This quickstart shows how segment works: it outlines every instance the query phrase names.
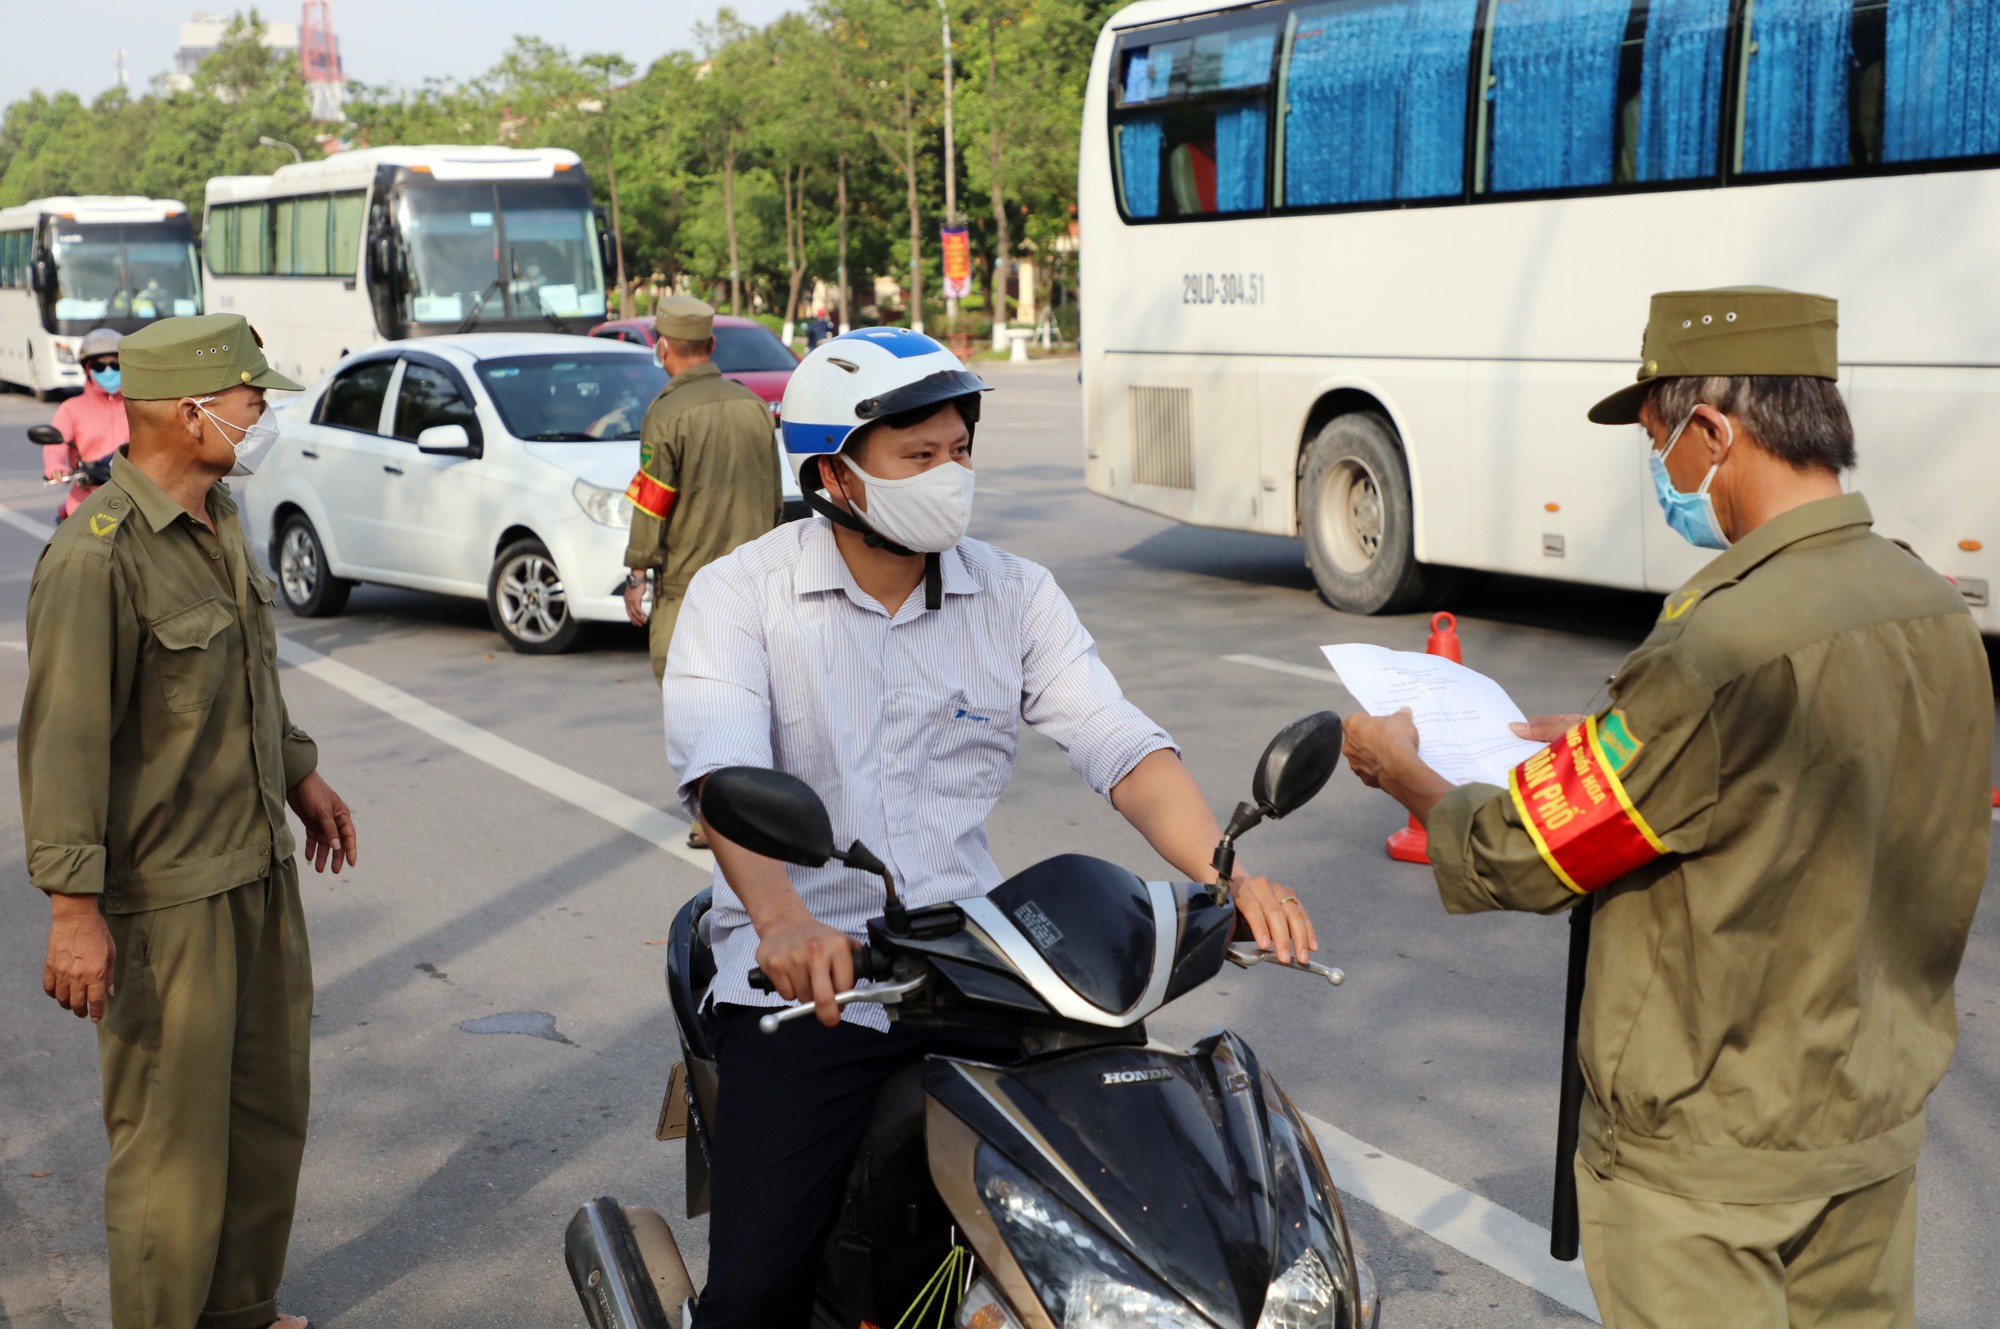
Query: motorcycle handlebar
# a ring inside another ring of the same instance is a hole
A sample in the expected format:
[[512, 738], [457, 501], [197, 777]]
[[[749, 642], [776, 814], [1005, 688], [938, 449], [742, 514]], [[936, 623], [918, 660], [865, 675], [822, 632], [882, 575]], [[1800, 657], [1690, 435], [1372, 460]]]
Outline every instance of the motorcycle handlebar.
[[[880, 981], [892, 978], [893, 968], [891, 957], [872, 945], [864, 945], [854, 951], [854, 974], [857, 981], [868, 980]], [[764, 993], [774, 993], [776, 988], [760, 968], [753, 968], [749, 975], [749, 983], [753, 990]]]

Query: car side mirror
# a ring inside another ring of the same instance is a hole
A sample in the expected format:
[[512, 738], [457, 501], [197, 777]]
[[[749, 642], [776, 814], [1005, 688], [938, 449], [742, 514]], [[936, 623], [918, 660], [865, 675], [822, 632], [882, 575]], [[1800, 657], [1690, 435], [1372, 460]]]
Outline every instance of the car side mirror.
[[482, 449], [472, 441], [466, 428], [458, 424], [447, 424], [428, 427], [421, 431], [415, 441], [420, 452], [431, 455], [473, 458], [481, 455]]
[[36, 425], [27, 429], [27, 438], [30, 443], [38, 447], [63, 446], [66, 441], [59, 431], [51, 425]]
[[1337, 714], [1324, 710], [1291, 723], [1270, 741], [1253, 777], [1253, 799], [1259, 811], [1269, 819], [1281, 819], [1308, 802], [1322, 790], [1337, 767], [1341, 752], [1342, 724]]
[[703, 780], [699, 805], [704, 821], [727, 840], [766, 857], [805, 867], [820, 867], [836, 854], [828, 812], [819, 796], [803, 780], [774, 770], [742, 766], [718, 769]]

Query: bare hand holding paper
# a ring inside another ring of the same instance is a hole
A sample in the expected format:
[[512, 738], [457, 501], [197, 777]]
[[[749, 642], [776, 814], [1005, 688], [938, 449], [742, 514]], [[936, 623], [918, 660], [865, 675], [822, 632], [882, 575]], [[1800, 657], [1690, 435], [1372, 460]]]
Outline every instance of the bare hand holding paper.
[[1526, 717], [1497, 682], [1460, 664], [1429, 654], [1395, 651], [1369, 644], [1326, 645], [1322, 650], [1343, 685], [1370, 715], [1388, 715], [1406, 707], [1412, 711], [1424, 762], [1455, 785], [1478, 781], [1505, 786], [1508, 771], [1546, 745], [1518, 739], [1507, 726]]

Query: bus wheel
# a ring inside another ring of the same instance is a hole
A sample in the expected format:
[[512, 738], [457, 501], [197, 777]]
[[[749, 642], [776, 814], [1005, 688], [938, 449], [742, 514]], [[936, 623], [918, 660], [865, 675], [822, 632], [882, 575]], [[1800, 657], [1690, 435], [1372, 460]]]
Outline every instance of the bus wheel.
[[501, 551], [489, 577], [488, 606], [491, 623], [514, 651], [525, 654], [558, 654], [569, 650], [577, 641], [583, 626], [569, 611], [563, 581], [548, 551], [537, 539], [516, 540]]
[[1413, 511], [1408, 470], [1390, 424], [1374, 412], [1351, 412], [1329, 421], [1308, 446], [1300, 484], [1301, 523], [1308, 563], [1321, 596], [1335, 609], [1362, 614], [1395, 613], [1422, 607], [1436, 589], [1437, 574], [1415, 560]]
[[338, 614], [346, 603], [354, 583], [331, 574], [323, 546], [311, 522], [302, 513], [294, 512], [285, 518], [277, 544], [277, 568], [280, 590], [287, 605], [296, 616], [311, 618]]

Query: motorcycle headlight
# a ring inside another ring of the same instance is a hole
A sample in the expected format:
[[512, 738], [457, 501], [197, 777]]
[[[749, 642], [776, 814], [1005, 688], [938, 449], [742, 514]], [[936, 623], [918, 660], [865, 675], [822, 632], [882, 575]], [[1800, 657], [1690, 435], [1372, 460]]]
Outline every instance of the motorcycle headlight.
[[616, 528], [629, 528], [631, 524], [631, 506], [625, 500], [624, 491], [597, 487], [579, 478], [573, 486], [572, 495], [585, 513], [596, 523]]
[[1181, 1329], [1207, 1321], [1135, 1264], [1106, 1237], [988, 1145], [980, 1145], [975, 1162], [975, 1183], [1007, 1246], [1053, 1322], [1069, 1329]]
[[1258, 1329], [1332, 1329], [1338, 1322], [1336, 1308], [1340, 1299], [1340, 1288], [1321, 1255], [1313, 1249], [1308, 1249], [1270, 1286]]
[[[1273, 1158], [1273, 1179], [1280, 1216], [1279, 1259], [1285, 1262], [1283, 1272], [1271, 1283], [1257, 1329], [1367, 1329], [1373, 1313], [1372, 1279], [1366, 1306], [1361, 1305], [1362, 1266], [1352, 1258], [1331, 1192], [1299, 1119], [1272, 1082], [1266, 1079], [1266, 1102]], [[1350, 1295], [1360, 1312], [1350, 1317]]]

